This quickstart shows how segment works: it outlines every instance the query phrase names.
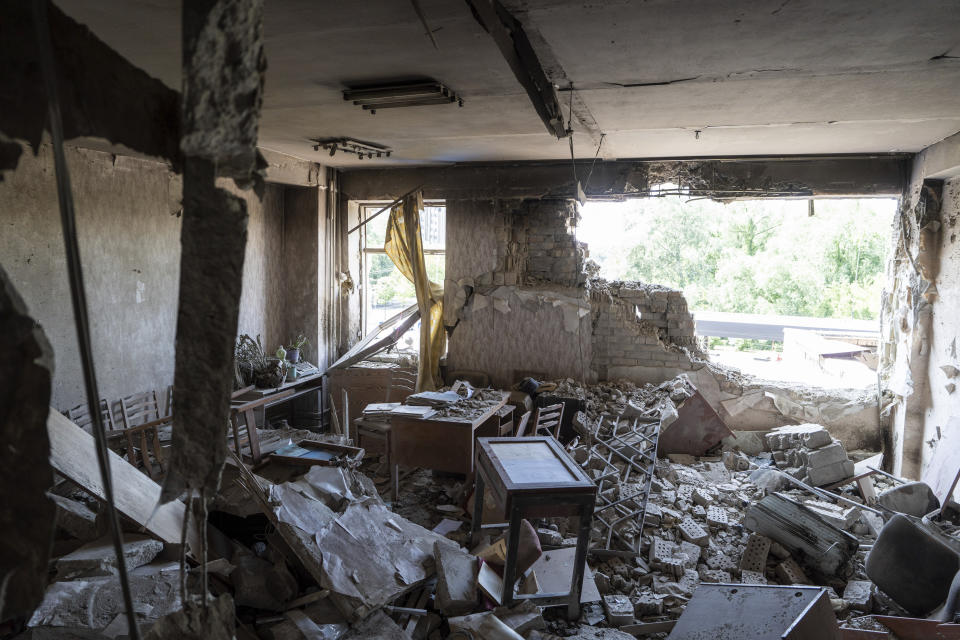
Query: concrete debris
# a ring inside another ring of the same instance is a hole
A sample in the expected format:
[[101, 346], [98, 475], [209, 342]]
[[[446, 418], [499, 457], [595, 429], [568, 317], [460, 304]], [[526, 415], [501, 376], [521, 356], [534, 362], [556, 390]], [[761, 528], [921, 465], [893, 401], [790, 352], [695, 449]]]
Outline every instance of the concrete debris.
[[285, 604], [296, 596], [298, 589], [297, 581], [287, 568], [286, 563], [279, 557], [276, 562], [271, 562], [247, 552], [234, 554], [231, 563], [235, 566], [228, 577], [234, 589], [234, 598], [237, 605], [272, 611], [283, 611]]
[[849, 459], [842, 442], [832, 439], [829, 433], [823, 426], [815, 424], [802, 424], [774, 429], [766, 435], [766, 442], [773, 455], [776, 466], [792, 476], [810, 485], [819, 486], [835, 483], [854, 475], [854, 463]]
[[172, 612], [159, 619], [150, 629], [145, 636], [145, 640], [232, 640], [235, 636], [235, 616], [234, 603], [228, 594], [224, 594], [209, 603], [190, 602], [183, 609]]
[[101, 529], [99, 515], [82, 502], [52, 493], [48, 496], [53, 500], [56, 508], [56, 520], [57, 526], [71, 536], [81, 540], [93, 540], [103, 533]]
[[859, 545], [856, 538], [830, 524], [809, 509], [778, 494], [772, 494], [753, 504], [747, 510], [743, 523], [746, 528], [774, 539], [793, 553], [800, 553], [809, 568], [825, 576], [847, 576], [850, 562]]
[[436, 592], [437, 606], [441, 613], [447, 616], [459, 616], [470, 612], [476, 607], [477, 597], [477, 583], [478, 565], [477, 558], [464, 551], [449, 544], [437, 542], [434, 546], [434, 552], [438, 578]]
[[[54, 582], [48, 588], [41, 603], [30, 618], [28, 626], [76, 627], [101, 630], [107, 627], [119, 615], [125, 615], [119, 583], [115, 576], [99, 576], [80, 579]], [[129, 571], [131, 589], [136, 607], [135, 612], [140, 622], [153, 622], [167, 614], [180, 609], [179, 565], [175, 562], [144, 565]]]
[[[91, 542], [56, 560], [57, 579], [62, 580], [78, 577], [87, 577], [113, 575], [117, 573], [117, 560], [111, 539], [106, 537]], [[163, 543], [143, 535], [125, 534], [123, 547], [125, 562], [128, 571], [149, 563], [163, 550]]]

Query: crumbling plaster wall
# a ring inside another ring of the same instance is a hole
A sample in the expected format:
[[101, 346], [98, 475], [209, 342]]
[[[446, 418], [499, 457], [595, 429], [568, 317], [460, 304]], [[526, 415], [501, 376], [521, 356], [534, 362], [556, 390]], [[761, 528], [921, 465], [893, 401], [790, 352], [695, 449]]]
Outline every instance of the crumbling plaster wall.
[[956, 341], [960, 323], [960, 247], [956, 225], [960, 211], [960, 133], [923, 150], [915, 159], [910, 184], [901, 199], [883, 303], [880, 375], [885, 395], [885, 408], [890, 412], [890, 439], [893, 472], [908, 477], [920, 477], [951, 417], [960, 415], [960, 398], [955, 389], [960, 379], [952, 377], [960, 367]]
[[[687, 375], [732, 430], [742, 432], [735, 443], [749, 451], [761, 441], [748, 433], [801, 422], [815, 422], [825, 425], [850, 449], [879, 449], [880, 442], [875, 392], [828, 390], [756, 380], [710, 364], [695, 342], [694, 321], [682, 292], [655, 285], [632, 282], [610, 282], [588, 277], [587, 247], [575, 241], [576, 210], [570, 202], [559, 200], [459, 200], [447, 200], [446, 326], [456, 326], [449, 341], [448, 364], [451, 370], [465, 369], [485, 371], [498, 387], [513, 384], [521, 373], [589, 381], [626, 379], [636, 383], [659, 383], [678, 375]], [[582, 269], [574, 278], [568, 270], [570, 261]], [[540, 257], [556, 261], [557, 267], [534, 261]]]
[[[162, 389], [172, 383], [179, 274], [181, 179], [164, 163], [67, 146], [67, 160], [71, 176], [100, 392], [111, 400], [148, 389]], [[41, 144], [38, 155], [25, 146], [16, 170], [4, 173], [0, 187], [0, 260], [49, 338], [54, 351], [55, 371], [51, 403], [60, 410], [75, 406], [85, 400], [65, 263], [51, 147]], [[284, 245], [284, 185], [267, 184], [262, 207], [252, 194], [232, 189], [232, 183], [224, 180], [224, 186], [247, 199], [250, 214], [239, 325], [239, 332], [262, 334], [268, 347], [288, 338], [289, 312], [285, 309], [284, 261], [293, 259], [289, 233]]]

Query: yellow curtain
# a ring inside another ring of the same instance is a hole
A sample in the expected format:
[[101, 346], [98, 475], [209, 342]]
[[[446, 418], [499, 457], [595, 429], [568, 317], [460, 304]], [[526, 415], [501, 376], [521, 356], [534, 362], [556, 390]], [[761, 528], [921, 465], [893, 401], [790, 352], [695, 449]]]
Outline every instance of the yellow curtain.
[[439, 360], [445, 350], [446, 336], [442, 321], [443, 317], [442, 305], [443, 295], [442, 286], [430, 281], [426, 272], [420, 225], [420, 214], [423, 209], [422, 192], [418, 191], [405, 198], [392, 209], [388, 221], [384, 248], [386, 253], [404, 276], [414, 284], [421, 318], [420, 353], [417, 391], [434, 390], [443, 385], [439, 370]]

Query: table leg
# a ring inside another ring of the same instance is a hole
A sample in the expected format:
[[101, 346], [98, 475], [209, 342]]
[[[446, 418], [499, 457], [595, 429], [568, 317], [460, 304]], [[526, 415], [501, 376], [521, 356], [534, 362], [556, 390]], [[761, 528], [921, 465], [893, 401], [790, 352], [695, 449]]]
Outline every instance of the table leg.
[[251, 456], [254, 464], [258, 464], [261, 460], [261, 454], [257, 430], [257, 424], [255, 414], [252, 409], [248, 409], [245, 413], [245, 418], [248, 434], [248, 440], [251, 452]]
[[520, 530], [522, 522], [522, 510], [516, 503], [516, 497], [511, 507], [509, 523], [506, 557], [503, 574], [503, 589], [501, 599], [503, 606], [510, 606], [514, 599], [514, 584], [517, 578], [516, 573], [516, 567], [519, 544]]
[[577, 620], [580, 616], [580, 599], [584, 577], [586, 557], [590, 538], [594, 504], [592, 503], [582, 505], [579, 518], [580, 524], [572, 578], [570, 599], [568, 605], [568, 620]]
[[481, 529], [485, 486], [484, 481], [479, 471], [475, 475], [474, 502], [473, 515], [471, 524], [470, 547], [472, 548], [479, 543], [479, 533]]

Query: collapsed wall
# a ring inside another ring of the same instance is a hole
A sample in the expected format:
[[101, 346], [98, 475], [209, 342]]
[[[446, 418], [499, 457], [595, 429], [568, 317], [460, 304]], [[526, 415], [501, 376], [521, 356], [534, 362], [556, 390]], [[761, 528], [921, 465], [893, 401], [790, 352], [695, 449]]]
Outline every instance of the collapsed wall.
[[[542, 379], [570, 378], [589, 383], [605, 380], [628, 380], [637, 384], [658, 383], [681, 374], [688, 377], [733, 431], [760, 431], [790, 424], [813, 422], [823, 424], [850, 449], [879, 449], [880, 443], [876, 394], [864, 391], [834, 390], [757, 380], [711, 363], [698, 346], [693, 316], [681, 291], [639, 282], [609, 282], [596, 277], [597, 266], [588, 260], [588, 247], [575, 239], [579, 216], [574, 200], [447, 200], [445, 319], [449, 335], [448, 370], [483, 370], [495, 386], [508, 387], [527, 374]], [[763, 446], [759, 438], [740, 433], [737, 443], [747, 450]]]

